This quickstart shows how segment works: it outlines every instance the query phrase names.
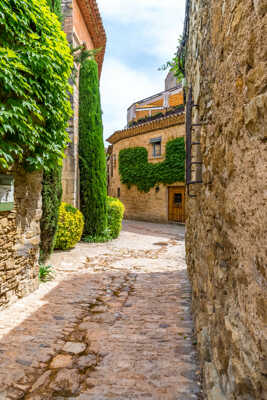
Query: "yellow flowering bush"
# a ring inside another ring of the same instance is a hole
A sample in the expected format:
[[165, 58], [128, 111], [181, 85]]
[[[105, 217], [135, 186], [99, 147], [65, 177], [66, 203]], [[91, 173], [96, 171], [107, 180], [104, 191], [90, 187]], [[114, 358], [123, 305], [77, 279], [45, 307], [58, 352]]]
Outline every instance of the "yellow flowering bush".
[[114, 239], [118, 237], [120, 233], [122, 226], [122, 221], [125, 209], [124, 205], [123, 204], [119, 199], [111, 197], [108, 197], [108, 230], [109, 228], [111, 238]]
[[60, 207], [59, 212], [59, 217], [55, 248], [65, 250], [73, 248], [80, 240], [82, 236], [84, 225], [84, 218], [82, 214], [79, 210], [68, 204], [63, 202]]

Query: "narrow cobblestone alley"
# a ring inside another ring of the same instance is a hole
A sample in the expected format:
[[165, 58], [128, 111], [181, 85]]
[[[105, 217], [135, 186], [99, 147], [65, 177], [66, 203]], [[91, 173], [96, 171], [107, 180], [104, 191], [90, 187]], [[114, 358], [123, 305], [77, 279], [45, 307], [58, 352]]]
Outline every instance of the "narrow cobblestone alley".
[[196, 348], [192, 334], [193, 325], [190, 313], [190, 287], [187, 277], [184, 256], [184, 228], [176, 225], [162, 225], [129, 221], [124, 223], [120, 238], [105, 244], [89, 244], [81, 243], [72, 251], [55, 253], [49, 263], [55, 266], [56, 274], [55, 280], [41, 285], [38, 290], [0, 313], [0, 400], [48, 400], [52, 399], [107, 400], [149, 399], [156, 400], [190, 400], [201, 398], [199, 371], [196, 358]]

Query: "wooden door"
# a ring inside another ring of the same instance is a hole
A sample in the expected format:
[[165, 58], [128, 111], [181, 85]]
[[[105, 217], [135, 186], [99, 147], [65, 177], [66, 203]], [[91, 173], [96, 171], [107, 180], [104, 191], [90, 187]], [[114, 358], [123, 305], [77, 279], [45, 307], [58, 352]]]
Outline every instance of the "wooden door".
[[185, 188], [183, 187], [169, 187], [168, 192], [168, 208], [169, 220], [178, 222], [183, 223], [185, 222]]

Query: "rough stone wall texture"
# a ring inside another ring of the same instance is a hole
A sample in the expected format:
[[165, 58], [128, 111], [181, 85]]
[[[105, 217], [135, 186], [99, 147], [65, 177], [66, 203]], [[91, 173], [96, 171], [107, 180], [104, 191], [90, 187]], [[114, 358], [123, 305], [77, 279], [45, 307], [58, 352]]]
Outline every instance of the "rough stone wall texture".
[[[79, 207], [80, 203], [79, 194], [79, 166], [78, 149], [79, 133], [78, 129], [79, 119], [79, 70], [78, 72], [76, 82], [72, 82], [73, 92], [70, 99], [73, 111], [73, 116], [69, 122], [68, 131], [71, 140], [65, 152], [66, 157], [63, 163], [62, 181], [63, 193], [62, 200], [76, 207]], [[84, 43], [86, 43], [87, 50], [92, 50], [94, 47], [92, 39], [86, 27], [83, 15], [78, 5], [77, 0], [62, 0], [63, 24], [64, 30], [67, 35], [68, 40], [72, 47], [77, 47]]]
[[14, 208], [11, 212], [0, 212], [0, 310], [20, 298], [35, 290], [38, 286], [38, 265], [39, 253], [40, 231], [40, 220], [42, 212], [41, 192], [42, 184], [42, 176], [40, 173], [26, 174], [22, 172], [17, 172], [13, 174], [15, 179]]
[[[155, 163], [164, 161], [165, 157], [165, 149], [167, 141], [184, 136], [185, 130], [184, 124], [180, 124], [175, 126], [142, 134], [128, 138], [122, 140], [113, 145], [112, 157], [114, 161], [114, 155], [116, 162], [113, 161], [113, 176], [111, 176], [111, 167], [110, 162], [108, 167], [109, 173], [109, 183], [108, 192], [110, 196], [117, 197], [118, 192], [118, 188], [120, 188], [120, 199], [123, 203], [125, 207], [125, 218], [132, 219], [156, 222], [168, 222], [168, 187], [162, 184], [158, 185], [160, 190], [157, 193], [153, 187], [148, 193], [140, 192], [134, 184], [129, 190], [126, 185], [120, 183], [119, 164], [119, 152], [123, 149], [133, 147], [145, 147], [148, 151], [148, 162]], [[153, 151], [152, 144], [150, 144], [150, 139], [159, 137], [162, 137], [162, 156], [154, 158], [152, 151]], [[184, 182], [177, 182], [169, 186], [184, 186]]]
[[190, 31], [186, 67], [188, 86], [192, 85], [194, 100], [200, 107], [194, 111], [194, 120], [209, 123], [201, 129], [201, 149], [203, 161], [203, 184], [193, 189], [197, 197], [193, 199], [187, 198], [187, 232], [186, 237], [188, 266], [193, 288], [193, 307], [195, 315], [198, 343], [204, 374], [204, 383], [208, 400], [267, 400], [267, 369], [266, 356], [267, 352], [266, 255], [266, 160], [267, 70], [266, 65], [267, 45], [266, 18], [267, 0], [191, 0]]

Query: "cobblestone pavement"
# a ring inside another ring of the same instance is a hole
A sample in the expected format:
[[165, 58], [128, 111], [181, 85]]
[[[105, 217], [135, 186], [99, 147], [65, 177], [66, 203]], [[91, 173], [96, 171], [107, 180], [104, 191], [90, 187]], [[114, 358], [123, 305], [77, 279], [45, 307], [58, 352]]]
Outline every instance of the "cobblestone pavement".
[[39, 400], [62, 399], [97, 400], [126, 400], [130, 399], [155, 400], [182, 400], [201, 399], [201, 394], [190, 312], [190, 288], [187, 278], [184, 257], [184, 239], [183, 228], [176, 225], [161, 225], [130, 221], [124, 223], [124, 228], [119, 239], [106, 244], [79, 244], [72, 252], [55, 252], [50, 262], [56, 269], [56, 280], [41, 285], [38, 290], [0, 313], [0, 400], [12, 399]]

